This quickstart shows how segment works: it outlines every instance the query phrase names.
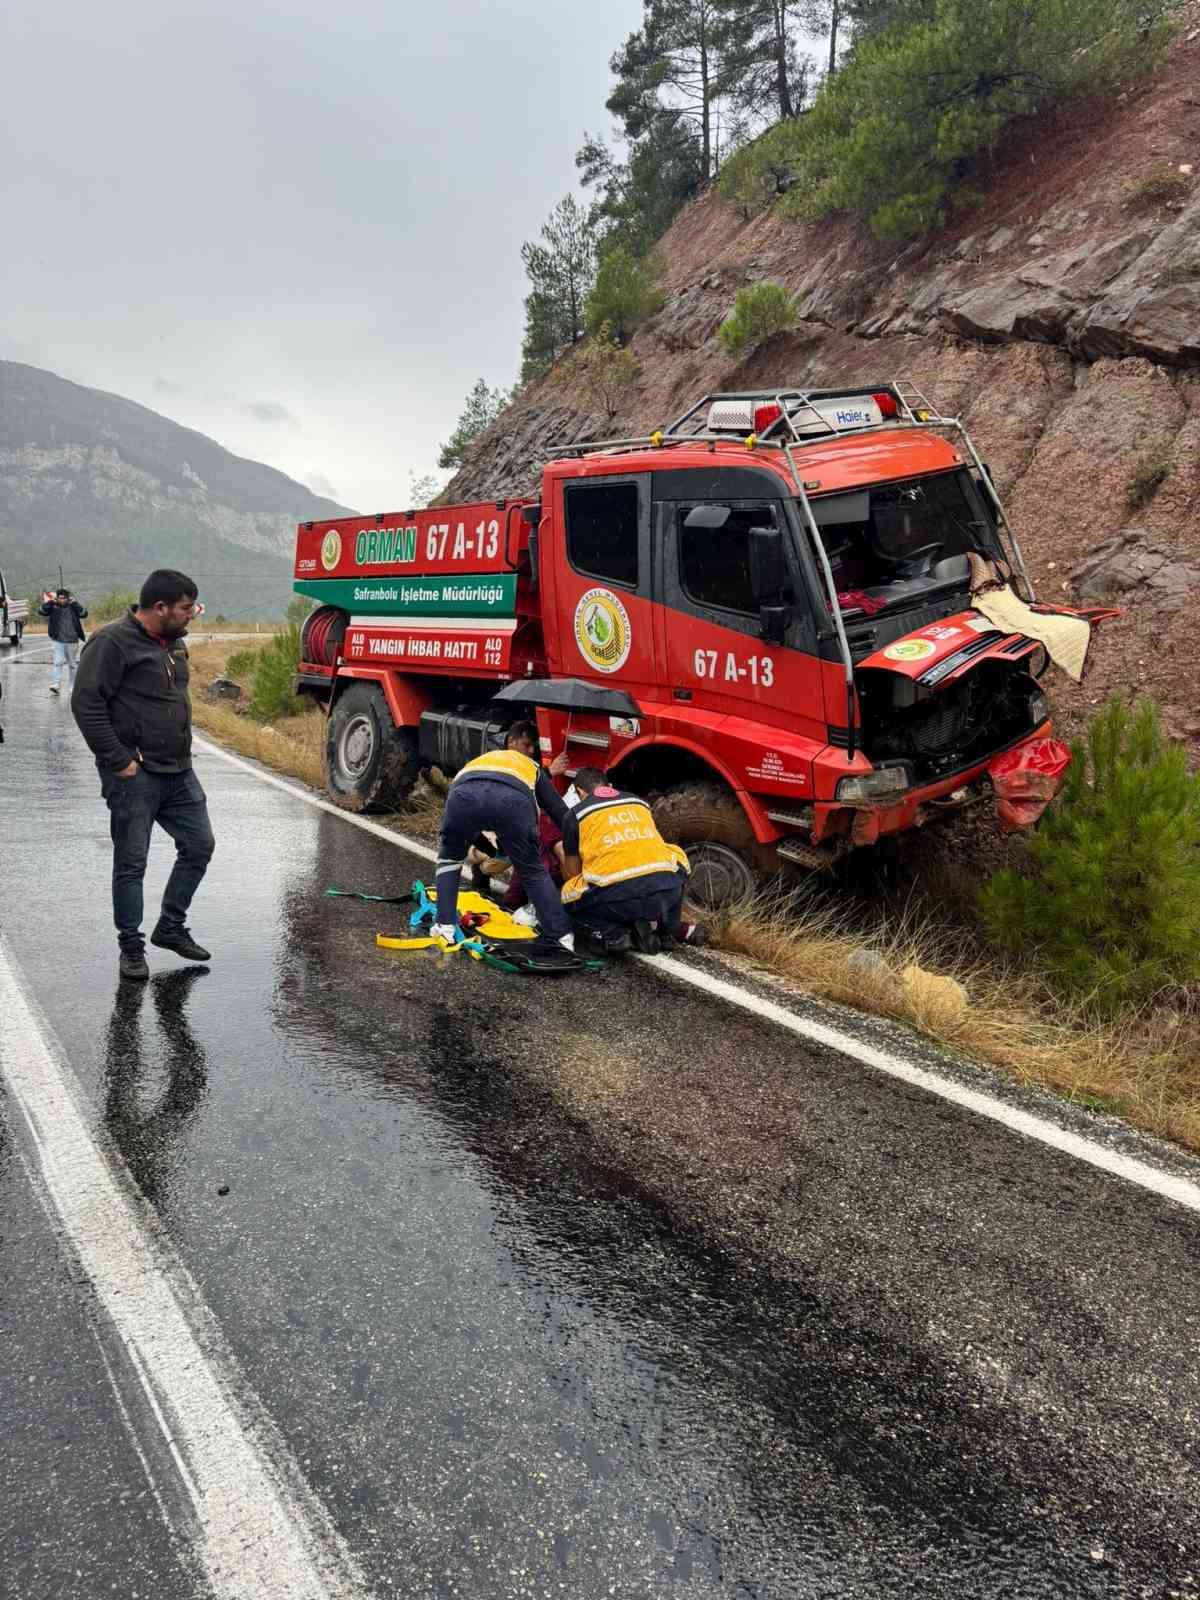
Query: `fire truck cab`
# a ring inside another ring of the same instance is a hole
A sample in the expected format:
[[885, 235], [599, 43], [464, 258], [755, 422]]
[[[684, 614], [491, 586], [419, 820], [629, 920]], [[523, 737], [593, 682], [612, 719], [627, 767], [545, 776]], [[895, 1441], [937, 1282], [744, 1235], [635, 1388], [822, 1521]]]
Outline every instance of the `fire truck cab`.
[[1046, 655], [1035, 639], [1000, 631], [971, 606], [973, 561], [986, 563], [1032, 601], [1022, 558], [989, 475], [958, 419], [943, 417], [909, 384], [898, 382], [841, 390], [709, 395], [652, 437], [562, 447], [543, 469], [540, 497], [303, 525], [297, 543], [296, 589], [322, 602], [305, 625], [299, 686], [329, 710], [328, 779], [332, 798], [353, 809], [398, 805], [424, 765], [451, 772], [501, 734], [519, 708], [492, 698], [505, 683], [569, 679], [618, 691], [621, 710], [538, 710], [543, 747], [607, 769], [619, 785], [652, 796], [662, 831], [690, 851], [696, 897], [715, 905], [750, 893], [764, 876], [785, 868], [826, 869], [851, 849], [918, 826], [985, 793], [989, 761], [1048, 730], [1049, 707], [1038, 680]]

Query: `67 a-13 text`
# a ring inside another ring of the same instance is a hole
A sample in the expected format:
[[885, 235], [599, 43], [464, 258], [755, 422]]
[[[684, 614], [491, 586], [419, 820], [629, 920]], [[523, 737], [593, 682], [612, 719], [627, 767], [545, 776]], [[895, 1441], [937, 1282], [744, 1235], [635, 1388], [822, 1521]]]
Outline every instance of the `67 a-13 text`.
[[768, 656], [751, 656], [742, 662], [731, 652], [722, 653], [712, 649], [696, 649], [694, 657], [694, 670], [697, 677], [707, 680], [719, 680], [729, 683], [748, 682], [753, 685], [769, 688], [774, 684], [774, 660]]

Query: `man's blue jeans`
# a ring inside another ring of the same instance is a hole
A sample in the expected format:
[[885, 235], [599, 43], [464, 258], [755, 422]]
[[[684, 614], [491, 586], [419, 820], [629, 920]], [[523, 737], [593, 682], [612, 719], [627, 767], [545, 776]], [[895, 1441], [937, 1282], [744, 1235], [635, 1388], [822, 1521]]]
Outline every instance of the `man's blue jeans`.
[[452, 926], [457, 924], [457, 901], [461, 871], [469, 844], [481, 831], [495, 831], [502, 853], [511, 861], [536, 912], [540, 930], [545, 937], [557, 939], [570, 932], [571, 925], [562, 906], [560, 892], [551, 879], [542, 859], [538, 831], [538, 809], [532, 793], [524, 794], [505, 781], [471, 777], [451, 785], [441, 823], [436, 876], [439, 921]]
[[59, 688], [63, 667], [67, 668], [68, 689], [73, 688], [78, 661], [80, 645], [78, 641], [68, 641], [52, 640], [52, 687]]
[[193, 770], [172, 774], [156, 774], [139, 767], [137, 775], [125, 779], [108, 772], [101, 775], [102, 793], [110, 811], [110, 829], [114, 848], [112, 885], [114, 920], [122, 950], [142, 947], [143, 885], [152, 830], [155, 822], [176, 842], [176, 860], [164, 891], [159, 926], [172, 932], [183, 928], [191, 901], [204, 875], [215, 846], [204, 792]]
[[600, 932], [628, 928], [636, 921], [643, 920], [658, 924], [666, 933], [673, 933], [681, 919], [682, 904], [687, 878], [681, 869], [672, 873], [660, 872], [622, 881], [611, 885], [589, 888], [567, 908], [575, 925]]

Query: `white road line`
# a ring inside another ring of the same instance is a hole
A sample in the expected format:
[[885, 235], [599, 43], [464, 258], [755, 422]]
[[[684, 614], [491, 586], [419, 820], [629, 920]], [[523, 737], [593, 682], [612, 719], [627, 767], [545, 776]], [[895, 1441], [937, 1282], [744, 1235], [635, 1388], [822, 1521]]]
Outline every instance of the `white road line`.
[[[269, 1455], [264, 1440], [270, 1429], [236, 1393], [231, 1359], [222, 1353], [200, 1294], [164, 1241], [140, 1217], [116, 1174], [97, 1148], [73, 1092], [69, 1068], [57, 1058], [0, 941], [0, 1012], [4, 1026], [0, 1075], [33, 1131], [45, 1190], [102, 1307], [116, 1329], [196, 1507], [198, 1530], [194, 1550], [215, 1600], [351, 1600], [366, 1593], [364, 1580], [324, 1511], [277, 1439]], [[203, 1344], [195, 1330], [209, 1325]]]
[[[671, 957], [638, 957], [662, 973], [773, 1023], [809, 1041], [824, 1045], [869, 1067], [999, 1123], [1014, 1132], [1192, 1210], [1200, 1211], [1200, 1184], [1124, 1154], [1017, 1107], [917, 1065], [835, 1027], [796, 1014], [781, 1005]], [[418, 841], [336, 807], [295, 785], [262, 771], [205, 739], [195, 739], [201, 748], [304, 802], [331, 813], [431, 862], [437, 853]]]

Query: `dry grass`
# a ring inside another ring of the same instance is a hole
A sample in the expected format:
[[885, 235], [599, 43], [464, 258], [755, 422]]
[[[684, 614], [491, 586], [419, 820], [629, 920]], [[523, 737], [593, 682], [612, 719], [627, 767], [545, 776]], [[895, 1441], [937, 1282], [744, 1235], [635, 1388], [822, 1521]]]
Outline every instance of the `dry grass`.
[[[234, 707], [242, 702], [208, 701], [203, 694], [206, 686], [215, 677], [227, 675], [228, 658], [245, 650], [250, 641], [196, 644], [189, 651], [192, 691], [193, 720], [196, 726], [227, 747], [319, 789], [324, 788], [324, 752], [325, 718], [317, 708], [268, 723], [255, 722]], [[244, 677], [239, 685], [248, 696], [249, 682]]]
[[235, 711], [226, 703], [210, 703], [201, 699], [193, 699], [193, 719], [196, 726], [225, 746], [319, 789], [323, 788], [325, 719], [317, 710], [271, 723], [258, 723]]
[[[192, 700], [194, 724], [223, 745], [324, 792], [325, 786], [324, 754], [326, 719], [316, 706], [297, 715], [260, 723], [243, 714], [241, 702], [205, 700], [203, 689], [215, 677], [228, 675], [228, 660], [246, 652], [248, 641], [200, 644], [189, 651], [193, 688]], [[436, 778], [419, 780], [404, 810], [374, 818], [383, 825], [427, 837], [435, 836], [444, 802], [444, 785], [439, 789]], [[245, 674], [237, 681], [248, 699], [250, 683]]]
[[1181, 204], [1187, 200], [1191, 192], [1192, 182], [1188, 175], [1172, 169], [1166, 169], [1155, 173], [1142, 180], [1126, 194], [1123, 203], [1125, 209], [1132, 212], [1143, 212], [1152, 211], [1171, 204]]
[[[828, 999], [899, 1022], [958, 1055], [999, 1068], [1019, 1082], [1049, 1089], [1091, 1109], [1110, 1112], [1149, 1132], [1200, 1150], [1200, 1020], [1166, 1007], [1101, 1025], [1056, 997], [1032, 976], [982, 960], [970, 965], [952, 957], [929, 925], [905, 915], [886, 933], [864, 938], [844, 919], [821, 907], [780, 908], [766, 905], [735, 912], [714, 929], [719, 947], [750, 959], [765, 972]], [[949, 985], [904, 982], [901, 973], [913, 966], [954, 980], [969, 997], [965, 1007]]]

